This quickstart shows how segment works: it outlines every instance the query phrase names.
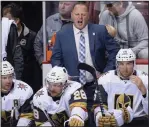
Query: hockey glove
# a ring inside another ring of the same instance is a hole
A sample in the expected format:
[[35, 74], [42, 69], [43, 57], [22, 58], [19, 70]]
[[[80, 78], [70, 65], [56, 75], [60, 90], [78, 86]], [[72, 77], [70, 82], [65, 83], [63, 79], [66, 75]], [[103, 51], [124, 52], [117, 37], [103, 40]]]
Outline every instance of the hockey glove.
[[99, 127], [116, 127], [116, 121], [114, 115], [113, 117], [113, 113], [112, 115], [104, 116], [100, 117], [98, 123]]
[[82, 118], [76, 115], [75, 115], [71, 117], [70, 116], [69, 125], [71, 127], [83, 127], [84, 125], [84, 121], [81, 119]]

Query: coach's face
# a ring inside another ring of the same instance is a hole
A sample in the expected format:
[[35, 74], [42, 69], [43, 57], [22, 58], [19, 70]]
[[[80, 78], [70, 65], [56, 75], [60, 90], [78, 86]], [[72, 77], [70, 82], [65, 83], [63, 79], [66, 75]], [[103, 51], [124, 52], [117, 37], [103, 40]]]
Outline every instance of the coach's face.
[[82, 4], [79, 4], [75, 5], [75, 6], [71, 14], [71, 17], [74, 23], [74, 26], [78, 29], [82, 30], [88, 23], [89, 18], [89, 14], [87, 6]]

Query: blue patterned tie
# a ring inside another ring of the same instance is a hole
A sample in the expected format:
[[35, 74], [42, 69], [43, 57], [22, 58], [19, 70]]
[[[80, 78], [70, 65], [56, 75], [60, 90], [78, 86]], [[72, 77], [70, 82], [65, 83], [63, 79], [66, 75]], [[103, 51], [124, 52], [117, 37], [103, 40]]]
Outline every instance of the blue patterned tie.
[[[81, 31], [80, 30], [81, 36], [80, 34], [79, 47], [79, 62], [81, 63], [85, 63], [86, 62], [85, 59], [85, 40], [84, 33]], [[80, 70], [80, 75], [79, 79], [82, 84], [85, 84], [86, 82], [86, 74], [84, 70]]]

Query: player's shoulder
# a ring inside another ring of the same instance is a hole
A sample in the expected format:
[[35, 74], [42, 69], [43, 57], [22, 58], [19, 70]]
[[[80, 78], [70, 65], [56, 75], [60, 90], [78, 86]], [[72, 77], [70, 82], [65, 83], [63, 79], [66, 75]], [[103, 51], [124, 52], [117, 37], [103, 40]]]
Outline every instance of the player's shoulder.
[[79, 82], [74, 81], [70, 81], [69, 80], [68, 85], [65, 91], [65, 95], [71, 95], [72, 94], [79, 89], [83, 87], [82, 86]]
[[71, 85], [69, 86], [76, 87], [81, 87], [82, 86], [81, 83], [80, 83], [76, 81], [69, 81], [67, 82]]
[[136, 75], [140, 78], [145, 82], [148, 82], [148, 74], [145, 72], [140, 70], [136, 70]]
[[46, 98], [48, 94], [47, 93], [46, 87], [44, 87], [40, 89], [34, 94], [33, 99], [33, 101], [42, 101], [46, 99], [45, 96]]
[[33, 89], [26, 83], [20, 80], [15, 80], [17, 79], [13, 80], [14, 86], [14, 88], [13, 92], [16, 93], [18, 93], [16, 94], [24, 97], [24, 98], [28, 97], [27, 98], [33, 95]]
[[103, 74], [101, 77], [103, 76], [104, 77], [110, 76], [115, 74], [115, 70], [112, 70], [108, 71], [104, 73]]
[[108, 71], [101, 75], [101, 76], [98, 80], [98, 82], [104, 82], [102, 81], [107, 82], [111, 81], [112, 78], [116, 76], [115, 74], [115, 70], [111, 70], [109, 71]]
[[140, 70], [136, 70], [137, 75], [140, 76], [147, 76], [148, 78], [148, 74], [145, 72]]
[[51, 100], [49, 95], [48, 97], [48, 93], [46, 87], [42, 87], [44, 88], [39, 89], [35, 94], [33, 97], [33, 106], [40, 109], [44, 108], [42, 109], [48, 109], [46, 108], [51, 105], [48, 105], [51, 103], [52, 99]]
[[81, 83], [74, 81], [69, 81], [69, 83], [68, 83], [70, 87], [68, 87], [69, 91], [71, 88], [72, 90], [76, 90], [82, 87]]

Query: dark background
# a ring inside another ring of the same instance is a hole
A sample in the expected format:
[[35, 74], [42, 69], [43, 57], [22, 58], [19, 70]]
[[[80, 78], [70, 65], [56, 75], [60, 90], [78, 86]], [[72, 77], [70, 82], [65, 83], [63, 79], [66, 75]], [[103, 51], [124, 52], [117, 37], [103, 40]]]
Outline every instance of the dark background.
[[[27, 27], [36, 32], [38, 32], [38, 31], [40, 28], [42, 24], [42, 1], [36, 1], [38, 2], [34, 1], [12, 1], [12, 2], [17, 4], [22, 6], [25, 19], [24, 17], [23, 21], [26, 25]], [[55, 13], [58, 12], [58, 2], [54, 1], [55, 2], [51, 1], [47, 1], [46, 4], [46, 17]], [[11, 1], [1, 1], [1, 8], [2, 8], [6, 5], [10, 3], [11, 3]]]

